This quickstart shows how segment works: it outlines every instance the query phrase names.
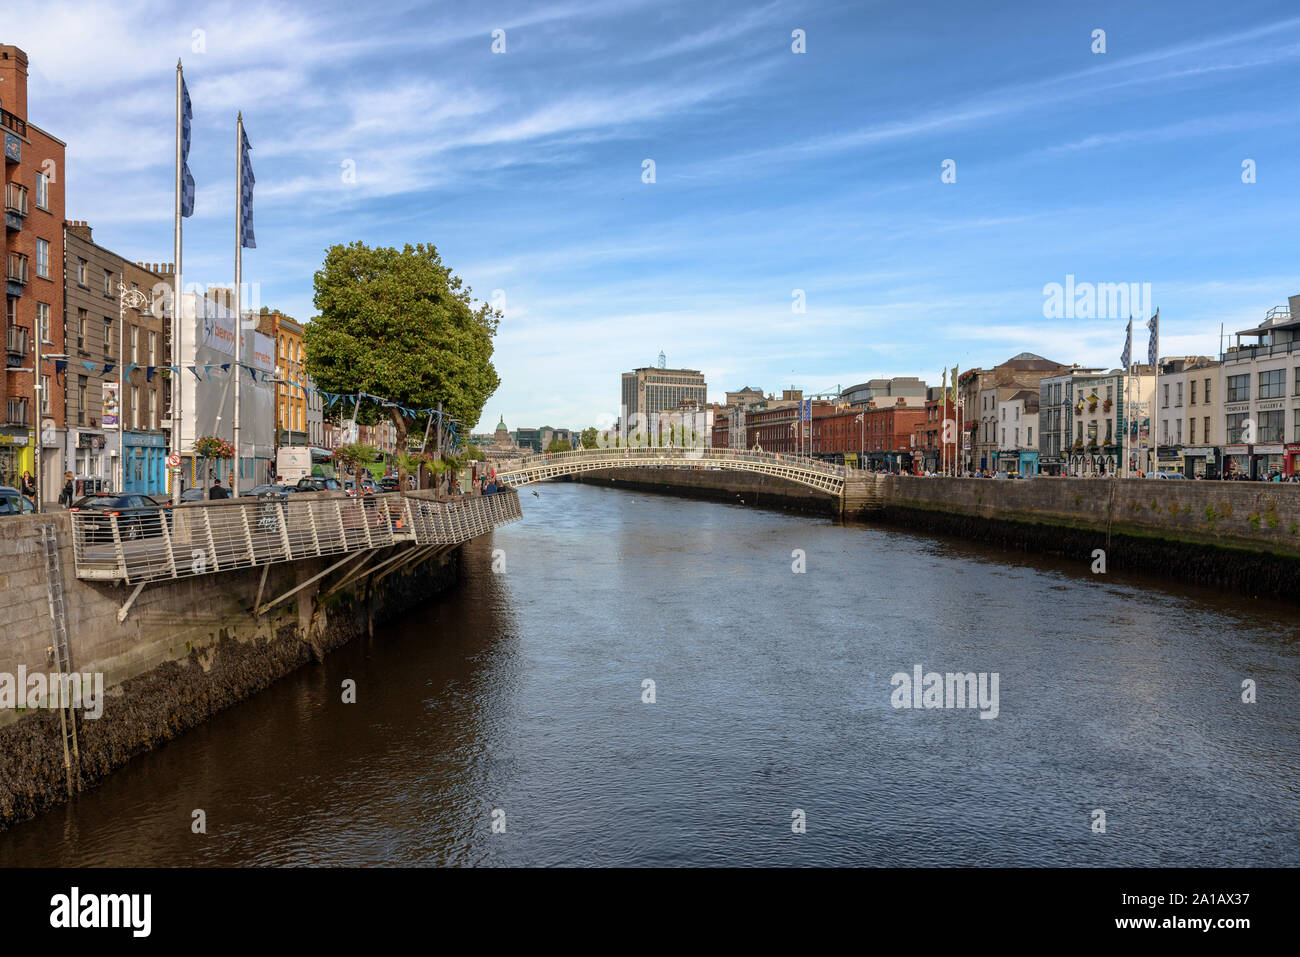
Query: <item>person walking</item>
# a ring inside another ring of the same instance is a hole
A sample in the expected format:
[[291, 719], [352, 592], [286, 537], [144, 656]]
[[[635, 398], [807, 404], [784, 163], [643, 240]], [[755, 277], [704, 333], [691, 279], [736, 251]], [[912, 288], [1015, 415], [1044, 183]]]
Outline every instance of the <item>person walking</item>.
[[209, 490], [209, 500], [223, 500], [229, 498], [229, 494], [226, 489], [222, 486], [220, 479], [214, 479], [213, 484]]
[[75, 479], [74, 474], [70, 471], [66, 471], [64, 477], [64, 483], [58, 501], [59, 505], [66, 508], [71, 508], [75, 495]]

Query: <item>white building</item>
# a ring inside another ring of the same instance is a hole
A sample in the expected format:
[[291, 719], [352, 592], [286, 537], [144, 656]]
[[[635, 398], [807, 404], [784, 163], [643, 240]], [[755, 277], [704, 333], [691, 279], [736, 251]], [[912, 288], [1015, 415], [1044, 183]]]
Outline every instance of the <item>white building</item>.
[[[1236, 343], [1222, 355], [1222, 388], [1223, 452], [1225, 474], [1262, 478], [1276, 473], [1292, 474], [1300, 470], [1296, 459], [1300, 454], [1300, 294], [1289, 298], [1289, 305], [1270, 309], [1261, 325], [1235, 333]], [[1242, 343], [1243, 336], [1255, 342]]]
[[1038, 424], [1039, 394], [1038, 389], [1020, 388], [997, 401], [995, 426], [998, 444], [997, 466], [999, 471], [1010, 473], [1015, 472], [1027, 477], [1037, 474], [1038, 449], [1036, 432]]
[[1218, 477], [1221, 463], [1217, 446], [1222, 441], [1221, 407], [1222, 387], [1220, 362], [1208, 357], [1192, 356], [1162, 360], [1156, 411], [1157, 431], [1160, 447], [1159, 460], [1161, 469], [1182, 472], [1192, 478]]

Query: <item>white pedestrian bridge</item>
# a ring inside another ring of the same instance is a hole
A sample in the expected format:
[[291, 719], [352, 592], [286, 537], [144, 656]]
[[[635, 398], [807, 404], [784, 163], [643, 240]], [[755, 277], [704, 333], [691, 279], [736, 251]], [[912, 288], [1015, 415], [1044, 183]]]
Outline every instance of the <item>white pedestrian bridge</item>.
[[758, 451], [728, 449], [655, 447], [651, 448], [601, 448], [531, 455], [510, 463], [497, 473], [499, 484], [514, 487], [578, 473], [602, 469], [655, 467], [692, 468], [748, 472], [768, 475], [812, 488], [834, 497], [842, 497], [846, 474], [844, 467], [809, 458]]

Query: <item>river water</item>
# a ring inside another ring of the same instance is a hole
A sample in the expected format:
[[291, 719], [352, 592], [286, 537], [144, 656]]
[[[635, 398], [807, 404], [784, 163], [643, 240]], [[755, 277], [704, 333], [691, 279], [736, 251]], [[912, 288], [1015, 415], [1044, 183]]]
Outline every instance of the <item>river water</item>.
[[[1085, 563], [757, 509], [570, 484], [547, 484], [524, 496], [525, 520], [467, 548], [465, 581], [371, 643], [356, 642], [119, 771], [74, 803], [0, 834], [2, 865], [792, 865], [1252, 865], [1300, 863], [1300, 708], [1296, 609], [1154, 579], [1092, 574]], [[928, 671], [998, 674], [997, 709], [894, 708], [893, 674]], [[356, 681], [357, 704], [340, 701], [344, 680]], [[191, 833], [193, 810], [206, 813], [207, 834]], [[1257, 703], [1241, 701], [1244, 679], [1257, 682]], [[1095, 811], [1105, 812], [1105, 833], [1094, 832]]]

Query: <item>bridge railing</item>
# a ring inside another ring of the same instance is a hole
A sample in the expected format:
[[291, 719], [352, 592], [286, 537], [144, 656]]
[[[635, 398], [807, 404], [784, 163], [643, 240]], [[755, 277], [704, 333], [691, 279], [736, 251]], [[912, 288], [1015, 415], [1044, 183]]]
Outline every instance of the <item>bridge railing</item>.
[[532, 469], [591, 461], [625, 460], [630, 461], [670, 461], [688, 464], [693, 461], [703, 463], [760, 463], [789, 468], [795, 468], [841, 478], [846, 474], [845, 467], [808, 457], [767, 452], [731, 449], [658, 447], [636, 448], [618, 448], [589, 449], [566, 452], [533, 454], [514, 461], [501, 470], [503, 476]]
[[72, 514], [73, 547], [78, 578], [117, 580], [133, 583], [184, 577], [386, 547], [405, 542], [420, 544], [458, 544], [522, 516], [516, 491], [508, 489], [491, 496], [468, 496], [447, 501], [428, 500], [421, 494], [386, 493], [355, 498], [332, 493], [296, 493], [284, 498], [245, 498], [153, 508], [113, 510], [81, 510]]

